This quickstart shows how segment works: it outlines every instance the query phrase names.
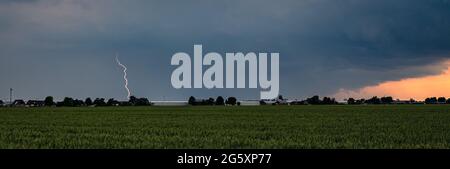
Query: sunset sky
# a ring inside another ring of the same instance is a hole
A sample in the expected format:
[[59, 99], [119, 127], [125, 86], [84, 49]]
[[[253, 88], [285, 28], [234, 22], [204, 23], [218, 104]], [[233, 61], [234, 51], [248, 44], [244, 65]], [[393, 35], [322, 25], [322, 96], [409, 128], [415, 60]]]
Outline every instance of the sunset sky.
[[285, 98], [302, 99], [315, 95], [336, 97], [340, 99], [347, 97], [365, 97], [389, 95], [403, 99], [414, 98], [420, 100], [429, 96], [450, 96], [449, 74], [450, 44], [450, 0], [284, 0], [280, 1], [262, 0], [233, 0], [221, 1], [199, 0], [188, 1], [116, 0], [0, 0], [0, 100], [9, 100], [9, 88], [14, 88], [14, 98], [31, 99], [42, 99], [50, 94], [59, 100], [67, 96], [77, 98], [96, 97], [115, 98], [119, 100], [126, 100], [127, 93], [123, 86], [122, 69], [115, 62], [115, 54], [119, 53], [121, 62], [128, 67], [129, 86], [133, 95], [154, 100], [185, 100], [191, 95], [200, 98], [223, 96], [234, 96], [241, 99], [259, 99], [261, 89], [173, 89], [170, 80], [171, 73], [176, 67], [170, 65], [171, 56], [179, 51], [193, 54], [193, 44], [202, 44], [204, 52], [216, 52], [222, 54], [229, 52], [280, 52], [280, 92]]
[[420, 101], [422, 101], [431, 96], [438, 97], [445, 97], [450, 98], [450, 61], [447, 61], [442, 64], [447, 67], [442, 73], [435, 75], [430, 75], [421, 77], [411, 78], [407, 78], [394, 81], [387, 81], [376, 85], [368, 86], [353, 90], [342, 89], [333, 96], [342, 101], [343, 100], [350, 97], [358, 98], [369, 98], [373, 96], [391, 96], [398, 99], [405, 100], [414, 99]]

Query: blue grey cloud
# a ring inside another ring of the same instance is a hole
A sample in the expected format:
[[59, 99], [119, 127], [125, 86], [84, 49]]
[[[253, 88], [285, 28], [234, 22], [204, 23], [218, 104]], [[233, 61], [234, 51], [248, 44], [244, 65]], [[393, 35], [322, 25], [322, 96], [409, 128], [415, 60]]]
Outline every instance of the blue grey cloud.
[[122, 86], [121, 71], [114, 62], [114, 53], [119, 52], [121, 56], [121, 61], [129, 67], [130, 86], [135, 95], [147, 97], [154, 100], [167, 99], [184, 99], [190, 95], [202, 97], [221, 95], [228, 96], [233, 95], [243, 98], [259, 98], [259, 90], [217, 90], [197, 89], [175, 90], [170, 86], [170, 75], [174, 67], [170, 65], [170, 57], [177, 52], [192, 53], [194, 44], [203, 44], [205, 52], [212, 51], [220, 53], [231, 52], [280, 52], [281, 93], [288, 97], [300, 98], [314, 94], [327, 95], [332, 94], [341, 88], [356, 88], [391, 80], [436, 74], [444, 69], [440, 66], [424, 69], [424, 66], [435, 64], [449, 58], [450, 46], [450, 2], [446, 0], [377, 0], [330, 0], [236, 1], [211, 1], [201, 0], [189, 1], [99, 0], [95, 1], [87, 0], [36, 0], [34, 1], [9, 1], [0, 5], [0, 98], [7, 98], [9, 86], [16, 88], [17, 97], [28, 98], [42, 98], [49, 94], [60, 98], [64, 96], [85, 97], [114, 97], [123, 100], [126, 93]]

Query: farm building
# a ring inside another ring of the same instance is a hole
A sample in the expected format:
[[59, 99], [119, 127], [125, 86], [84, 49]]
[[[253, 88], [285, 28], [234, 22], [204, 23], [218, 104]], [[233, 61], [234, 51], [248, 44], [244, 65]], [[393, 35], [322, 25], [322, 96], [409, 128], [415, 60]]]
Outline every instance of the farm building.
[[259, 103], [265, 105], [288, 105], [293, 101], [289, 101], [285, 99], [262, 99], [264, 100], [260, 100]]
[[41, 100], [31, 100], [27, 101], [26, 105], [30, 107], [41, 107], [45, 105], [45, 102]]
[[12, 106], [20, 107], [24, 107], [26, 104], [24, 100], [15, 100], [12, 104]]

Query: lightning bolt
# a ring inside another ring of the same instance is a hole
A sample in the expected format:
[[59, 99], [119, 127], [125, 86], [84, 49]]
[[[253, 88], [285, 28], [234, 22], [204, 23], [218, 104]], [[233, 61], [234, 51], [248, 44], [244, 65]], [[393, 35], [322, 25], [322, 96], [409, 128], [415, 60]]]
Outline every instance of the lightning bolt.
[[127, 92], [127, 98], [129, 99], [131, 95], [130, 89], [128, 87], [127, 71], [127, 67], [120, 62], [118, 58], [118, 56], [120, 55], [116, 54], [116, 58], [115, 59], [118, 65], [123, 68], [124, 77], [123, 75], [123, 77], [125, 82], [124, 86]]

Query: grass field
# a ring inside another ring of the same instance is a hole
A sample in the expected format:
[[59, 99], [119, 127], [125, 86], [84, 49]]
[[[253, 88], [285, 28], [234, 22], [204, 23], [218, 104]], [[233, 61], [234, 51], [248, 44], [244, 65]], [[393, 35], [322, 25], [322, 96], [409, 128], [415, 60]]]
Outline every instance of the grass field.
[[270, 106], [248, 107], [116, 107], [91, 108], [0, 108], [0, 148], [450, 148], [450, 105], [381, 105], [379, 106]]

